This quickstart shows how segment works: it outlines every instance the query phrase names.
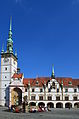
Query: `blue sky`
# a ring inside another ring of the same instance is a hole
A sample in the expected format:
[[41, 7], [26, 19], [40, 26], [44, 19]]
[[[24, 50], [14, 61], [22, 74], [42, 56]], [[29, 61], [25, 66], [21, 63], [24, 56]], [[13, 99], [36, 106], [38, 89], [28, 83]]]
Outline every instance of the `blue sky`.
[[25, 77], [47, 76], [51, 75], [52, 68], [52, 64], [54, 64], [55, 68], [55, 73], [56, 77], [68, 77], [79, 78], [79, 0], [0, 0], [0, 52], [1, 50], [3, 42], [4, 44], [4, 48], [6, 51], [6, 42], [8, 37], [9, 25], [9, 20], [11, 15], [12, 17], [12, 30], [13, 34], [14, 50], [17, 49], [18, 57], [18, 65], [21, 69], [21, 72], [23, 72]]

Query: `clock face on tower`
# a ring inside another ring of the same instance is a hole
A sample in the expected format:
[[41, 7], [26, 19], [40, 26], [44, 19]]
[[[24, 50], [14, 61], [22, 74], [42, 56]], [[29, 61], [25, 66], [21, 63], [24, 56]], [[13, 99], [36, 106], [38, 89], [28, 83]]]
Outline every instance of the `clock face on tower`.
[[4, 61], [5, 63], [9, 61], [9, 59], [8, 58], [4, 58]]

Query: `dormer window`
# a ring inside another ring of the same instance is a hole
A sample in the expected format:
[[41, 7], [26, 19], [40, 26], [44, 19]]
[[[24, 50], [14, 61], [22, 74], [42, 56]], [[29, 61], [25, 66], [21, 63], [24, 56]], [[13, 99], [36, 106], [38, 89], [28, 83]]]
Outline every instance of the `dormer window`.
[[72, 85], [72, 82], [70, 81], [67, 83], [70, 85]]
[[36, 85], [40, 84], [38, 83], [40, 82], [36, 81]]

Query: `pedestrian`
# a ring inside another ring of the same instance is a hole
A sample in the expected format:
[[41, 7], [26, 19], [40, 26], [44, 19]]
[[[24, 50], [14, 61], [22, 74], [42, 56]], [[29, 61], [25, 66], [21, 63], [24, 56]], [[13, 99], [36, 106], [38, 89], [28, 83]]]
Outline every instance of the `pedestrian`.
[[25, 114], [25, 100], [23, 103], [23, 111]]

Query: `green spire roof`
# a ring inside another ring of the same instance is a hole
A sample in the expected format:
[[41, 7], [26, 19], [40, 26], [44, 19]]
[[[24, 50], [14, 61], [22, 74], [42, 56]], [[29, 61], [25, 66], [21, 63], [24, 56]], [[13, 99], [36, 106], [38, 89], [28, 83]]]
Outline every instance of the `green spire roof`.
[[7, 41], [7, 52], [9, 53], [13, 53], [13, 46], [12, 33], [12, 16], [10, 19], [10, 24], [9, 33], [9, 37]]
[[10, 19], [10, 24], [9, 35], [9, 39], [7, 40], [11, 40], [13, 43], [12, 38], [12, 16]]
[[52, 73], [51, 78], [53, 78], [54, 80], [55, 76], [54, 69], [54, 65], [52, 65]]
[[2, 45], [2, 49], [1, 53], [4, 53], [4, 44]]
[[12, 16], [10, 19], [10, 29], [9, 29], [11, 32], [12, 28]]

